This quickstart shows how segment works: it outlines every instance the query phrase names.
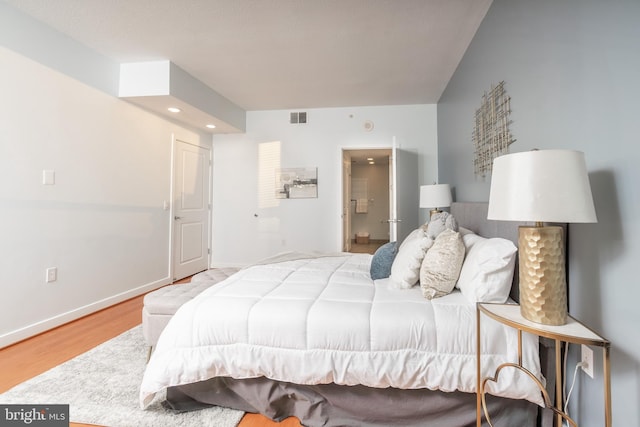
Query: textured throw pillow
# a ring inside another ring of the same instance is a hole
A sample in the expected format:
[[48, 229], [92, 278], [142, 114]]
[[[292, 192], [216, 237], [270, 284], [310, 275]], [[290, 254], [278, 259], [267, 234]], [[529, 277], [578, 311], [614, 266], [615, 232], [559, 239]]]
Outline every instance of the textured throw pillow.
[[430, 221], [426, 225], [426, 230], [427, 236], [435, 240], [441, 232], [447, 229], [455, 231], [458, 231], [458, 225], [456, 220], [454, 216], [447, 212], [440, 212], [431, 216]]
[[464, 260], [458, 281], [457, 286], [465, 297], [471, 302], [489, 302], [504, 303], [508, 298], [511, 288], [515, 265], [517, 250], [516, 246], [510, 240], [499, 238], [488, 239], [471, 233], [463, 235], [463, 241], [466, 248], [466, 256]]
[[420, 276], [420, 284], [423, 296], [428, 299], [438, 298], [449, 294], [454, 288], [459, 276], [465, 253], [465, 247], [461, 236], [459, 233], [449, 229], [444, 229], [435, 240], [432, 247], [428, 250], [421, 265]]
[[408, 235], [399, 247], [398, 252], [392, 264], [389, 284], [391, 288], [407, 289], [412, 287], [418, 282], [421, 265], [427, 249], [433, 244], [433, 240], [427, 237], [425, 231], [419, 228]]
[[371, 279], [376, 280], [389, 277], [391, 273], [391, 267], [396, 256], [398, 250], [396, 242], [389, 242], [377, 249], [372, 258], [370, 269]]

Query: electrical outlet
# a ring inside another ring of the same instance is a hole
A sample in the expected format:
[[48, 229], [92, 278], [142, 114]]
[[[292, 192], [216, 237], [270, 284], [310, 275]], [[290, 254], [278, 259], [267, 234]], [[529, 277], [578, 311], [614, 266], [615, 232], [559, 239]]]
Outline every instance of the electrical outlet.
[[57, 269], [56, 267], [46, 268], [46, 281], [47, 283], [56, 281], [57, 279]]
[[594, 378], [593, 367], [594, 363], [593, 358], [593, 350], [585, 345], [581, 345], [581, 361], [583, 364], [581, 368], [589, 377]]

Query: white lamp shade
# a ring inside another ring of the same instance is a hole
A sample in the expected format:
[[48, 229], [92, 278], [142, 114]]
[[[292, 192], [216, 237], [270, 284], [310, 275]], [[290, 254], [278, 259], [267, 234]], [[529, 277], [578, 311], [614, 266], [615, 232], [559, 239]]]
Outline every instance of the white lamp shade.
[[586, 168], [584, 153], [570, 150], [541, 150], [516, 153], [500, 156], [494, 160], [489, 201], [488, 218], [494, 220], [575, 223], [586, 223], [597, 222], [596, 215]]
[[451, 205], [452, 199], [451, 192], [449, 184], [436, 184], [432, 185], [424, 185], [420, 187], [420, 199], [419, 204], [421, 208], [431, 208], [448, 207]]

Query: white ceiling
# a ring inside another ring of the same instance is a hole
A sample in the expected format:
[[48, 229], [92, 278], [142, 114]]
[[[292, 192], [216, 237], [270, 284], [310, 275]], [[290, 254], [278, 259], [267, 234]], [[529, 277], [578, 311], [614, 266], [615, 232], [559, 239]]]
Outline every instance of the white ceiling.
[[4, 0], [9, 4], [120, 63], [153, 60], [169, 60], [244, 110], [289, 109], [376, 105], [432, 104], [437, 102], [491, 4], [491, 0], [54, 0]]

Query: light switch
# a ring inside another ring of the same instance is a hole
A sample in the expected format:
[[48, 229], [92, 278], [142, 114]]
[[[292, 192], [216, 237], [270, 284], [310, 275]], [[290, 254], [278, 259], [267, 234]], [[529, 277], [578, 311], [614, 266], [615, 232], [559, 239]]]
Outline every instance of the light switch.
[[46, 269], [46, 281], [47, 283], [56, 281], [57, 279], [57, 267], [51, 267]]
[[43, 184], [46, 185], [54, 185], [55, 183], [55, 171], [53, 170], [43, 170]]

